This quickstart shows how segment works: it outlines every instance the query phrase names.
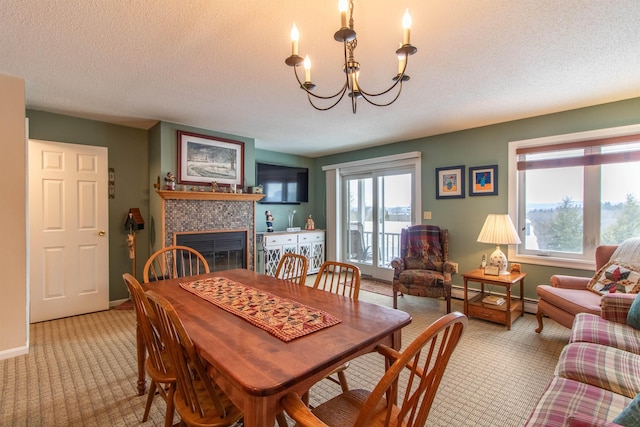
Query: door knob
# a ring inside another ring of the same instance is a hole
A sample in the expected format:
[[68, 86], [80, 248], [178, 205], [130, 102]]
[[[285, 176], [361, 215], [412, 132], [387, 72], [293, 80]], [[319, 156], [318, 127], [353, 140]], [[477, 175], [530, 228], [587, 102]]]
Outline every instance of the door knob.
[[100, 230], [99, 232], [99, 236], [103, 236], [107, 233], [103, 230]]

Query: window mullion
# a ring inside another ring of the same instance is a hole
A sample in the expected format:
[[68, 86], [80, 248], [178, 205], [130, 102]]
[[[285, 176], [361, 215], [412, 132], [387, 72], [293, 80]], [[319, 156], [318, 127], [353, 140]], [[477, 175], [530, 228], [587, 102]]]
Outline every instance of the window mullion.
[[584, 255], [590, 257], [595, 256], [595, 249], [600, 243], [601, 211], [601, 166], [588, 166], [584, 168], [584, 194], [583, 198], [584, 202], [583, 213], [584, 216], [583, 223], [584, 230], [583, 235], [583, 241]]

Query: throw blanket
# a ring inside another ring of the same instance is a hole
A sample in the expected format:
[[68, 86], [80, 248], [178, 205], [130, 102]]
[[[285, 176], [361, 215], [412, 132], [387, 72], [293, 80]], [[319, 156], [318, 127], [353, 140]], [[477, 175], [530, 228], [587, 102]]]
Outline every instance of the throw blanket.
[[612, 255], [610, 260], [620, 263], [625, 264], [635, 269], [640, 270], [640, 238], [630, 238], [621, 243], [616, 249]]
[[283, 341], [288, 342], [292, 340], [341, 322], [341, 320], [321, 310], [253, 288], [223, 277], [215, 277], [179, 284], [182, 288], [198, 296], [270, 333]]

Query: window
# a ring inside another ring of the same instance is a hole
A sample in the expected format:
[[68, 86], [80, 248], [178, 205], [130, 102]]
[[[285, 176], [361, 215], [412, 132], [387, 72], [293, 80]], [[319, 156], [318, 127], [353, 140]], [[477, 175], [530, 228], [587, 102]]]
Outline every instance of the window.
[[515, 183], [515, 190], [510, 192], [510, 215], [517, 220], [516, 227], [523, 243], [515, 249], [510, 249], [510, 259], [515, 258], [523, 262], [581, 268], [592, 268], [596, 246], [603, 244], [617, 244], [628, 238], [640, 236], [640, 181], [638, 177], [640, 169], [640, 126], [631, 126], [613, 129], [532, 140], [511, 142], [509, 146], [509, 155], [510, 182]]

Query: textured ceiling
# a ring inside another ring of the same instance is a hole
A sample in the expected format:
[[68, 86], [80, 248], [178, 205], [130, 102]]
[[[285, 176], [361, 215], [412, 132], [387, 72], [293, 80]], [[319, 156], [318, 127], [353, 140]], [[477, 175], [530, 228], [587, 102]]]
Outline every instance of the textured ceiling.
[[396, 104], [382, 109], [361, 102], [354, 116], [347, 98], [331, 111], [322, 112], [312, 109], [283, 60], [292, 52], [288, 33], [294, 20], [300, 31], [300, 54], [309, 54], [313, 62], [312, 78], [318, 94], [334, 93], [340, 85], [342, 48], [332, 37], [340, 22], [336, 1], [298, 0], [198, 0], [0, 0], [0, 73], [25, 78], [28, 108], [147, 128], [161, 120], [253, 138], [258, 148], [313, 157], [640, 96], [640, 0], [449, 0], [355, 1], [354, 17], [358, 40], [356, 58], [361, 64], [360, 82], [365, 90], [375, 92], [386, 88], [397, 71], [396, 49], [402, 37], [401, 19], [407, 6], [413, 18], [411, 41], [419, 50], [410, 58], [407, 73], [411, 76]]

